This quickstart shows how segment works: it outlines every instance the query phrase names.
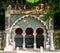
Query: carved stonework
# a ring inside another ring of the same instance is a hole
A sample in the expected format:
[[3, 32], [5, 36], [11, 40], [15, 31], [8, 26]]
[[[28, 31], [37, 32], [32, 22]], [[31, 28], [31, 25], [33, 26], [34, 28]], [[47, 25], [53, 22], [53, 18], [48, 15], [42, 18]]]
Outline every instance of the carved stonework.
[[11, 4], [10, 4], [5, 7], [4, 3], [3, 2], [3, 6], [5, 10], [8, 9], [6, 10], [11, 10], [15, 12], [15, 14], [46, 14], [46, 13], [51, 7], [46, 4], [40, 3], [35, 5], [31, 4], [33, 5], [29, 4], [22, 4], [24, 5], [17, 3], [15, 4], [17, 5]]
[[9, 28], [8, 27], [8, 17], [6, 17], [5, 20], [5, 29]]

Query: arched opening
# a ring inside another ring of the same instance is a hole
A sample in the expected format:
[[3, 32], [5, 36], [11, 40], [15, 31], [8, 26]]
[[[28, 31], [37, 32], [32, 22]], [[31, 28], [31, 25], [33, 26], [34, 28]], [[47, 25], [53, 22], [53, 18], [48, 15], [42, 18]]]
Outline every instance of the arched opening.
[[25, 32], [26, 32], [27, 35], [33, 35], [33, 29], [31, 28], [27, 28]]
[[36, 38], [36, 47], [39, 48], [42, 46], [43, 48], [44, 46], [44, 37], [43, 32], [44, 32], [42, 28], [37, 28], [36, 33], [37, 33]]
[[21, 28], [17, 28], [15, 31], [16, 34], [22, 34], [22, 32], [23, 32]]
[[15, 47], [22, 47], [23, 45], [23, 38], [22, 34], [23, 30], [20, 28], [16, 28], [15, 33], [16, 33], [15, 38]]
[[25, 32], [26, 32], [25, 39], [25, 47], [28, 48], [33, 48], [34, 46], [34, 41], [33, 30], [32, 28], [27, 28]]

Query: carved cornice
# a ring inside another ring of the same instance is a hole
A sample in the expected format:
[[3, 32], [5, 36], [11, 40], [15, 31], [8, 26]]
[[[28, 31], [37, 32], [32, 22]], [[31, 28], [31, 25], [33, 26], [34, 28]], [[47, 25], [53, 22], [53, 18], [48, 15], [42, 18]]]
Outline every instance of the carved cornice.
[[21, 5], [16, 5], [12, 6], [14, 5], [9, 5], [6, 7], [5, 8], [6, 11], [9, 11], [10, 14], [46, 14], [47, 12], [50, 8], [51, 7], [46, 4], [41, 4], [43, 3], [36, 5], [30, 5], [30, 8], [29, 6], [28, 8], [29, 4], [28, 6], [26, 4], [24, 5], [19, 6]]
[[26, 11], [22, 10], [7, 10], [9, 14], [46, 14], [44, 10], [30, 10]]

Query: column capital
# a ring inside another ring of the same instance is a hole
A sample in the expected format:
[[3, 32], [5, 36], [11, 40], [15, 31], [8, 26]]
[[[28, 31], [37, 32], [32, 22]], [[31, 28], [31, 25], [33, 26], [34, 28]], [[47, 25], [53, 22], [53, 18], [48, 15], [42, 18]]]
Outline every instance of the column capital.
[[54, 30], [50, 30], [51, 33], [54, 33]]
[[5, 33], [8, 34], [11, 32], [9, 30], [11, 29], [9, 28], [5, 30]]
[[36, 34], [37, 33], [33, 33], [34, 37]]

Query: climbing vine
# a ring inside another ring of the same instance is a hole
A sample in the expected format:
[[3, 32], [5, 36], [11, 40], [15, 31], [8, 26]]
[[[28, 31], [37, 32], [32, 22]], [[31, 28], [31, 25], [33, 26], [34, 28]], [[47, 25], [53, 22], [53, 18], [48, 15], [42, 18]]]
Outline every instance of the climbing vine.
[[60, 12], [60, 1], [58, 0], [48, 0], [47, 3], [51, 8], [47, 13], [46, 15], [47, 19], [49, 16], [53, 16], [58, 13]]
[[26, 0], [26, 1], [31, 3], [34, 4], [39, 2], [40, 3], [44, 3], [45, 4], [46, 2], [49, 7], [50, 5], [50, 8], [46, 14], [43, 19], [45, 22], [49, 17], [50, 16], [54, 16], [56, 14], [60, 12], [60, 1], [58, 0]]
[[[48, 6], [50, 6], [50, 9], [45, 13], [47, 14], [43, 17], [43, 21], [47, 21], [45, 20], [49, 19], [49, 16], [53, 16], [58, 13], [60, 12], [60, 1], [58, 0], [18, 0], [18, 3], [22, 2], [22, 3], [26, 2], [24, 3], [28, 3], [32, 5], [40, 3], [44, 3], [43, 4], [47, 3]], [[15, 5], [17, 0], [13, 0], [14, 1], [11, 0], [5, 0], [7, 1], [3, 1], [7, 3], [5, 4], [10, 3], [8, 4], [13, 4], [13, 1], [15, 2]], [[2, 0], [0, 2], [0, 9], [2, 9]], [[29, 6], [28, 5], [28, 7], [29, 7]], [[0, 14], [1, 14], [1, 13], [0, 12]]]
[[50, 8], [45, 16], [44, 21], [45, 21], [50, 17], [48, 16], [53, 16], [58, 13], [60, 12], [60, 1], [58, 0], [48, 0], [47, 3], [51, 8]]

